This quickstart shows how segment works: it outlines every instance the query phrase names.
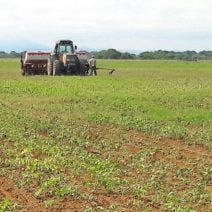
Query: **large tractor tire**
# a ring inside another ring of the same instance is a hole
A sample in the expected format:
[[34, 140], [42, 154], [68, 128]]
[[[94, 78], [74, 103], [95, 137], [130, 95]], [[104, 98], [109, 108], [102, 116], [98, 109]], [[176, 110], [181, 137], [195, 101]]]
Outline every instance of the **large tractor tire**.
[[53, 63], [53, 76], [61, 75], [61, 68], [62, 70], [61, 62], [59, 60], [55, 60]]
[[81, 76], [85, 76], [86, 74], [86, 69], [85, 62], [83, 60], [79, 60], [79, 75]]

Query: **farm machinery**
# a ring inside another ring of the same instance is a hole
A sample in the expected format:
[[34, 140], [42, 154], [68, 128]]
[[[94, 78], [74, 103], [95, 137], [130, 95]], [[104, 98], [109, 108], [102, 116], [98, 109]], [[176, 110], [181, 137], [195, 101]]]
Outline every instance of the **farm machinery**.
[[86, 53], [80, 52], [78, 53], [74, 51], [77, 50], [77, 46], [73, 47], [73, 42], [69, 40], [60, 40], [56, 42], [53, 52], [51, 53], [48, 61], [47, 70], [48, 75], [62, 75], [60, 74], [67, 75], [85, 75], [86, 73], [89, 69], [89, 65], [87, 60]]
[[[52, 52], [44, 51], [26, 51], [21, 57], [21, 63], [22, 75], [47, 75], [51, 76], [62, 75], [79, 75], [81, 76], [88, 75], [89, 68], [88, 57], [87, 53], [84, 51], [77, 51], [77, 46], [74, 46], [72, 40], [60, 40], [56, 42]], [[113, 74], [114, 69], [106, 69], [110, 70], [109, 74]], [[96, 68], [99, 69], [104, 69], [106, 68]]]
[[21, 55], [21, 65], [22, 75], [32, 75], [43, 74], [47, 74], [47, 69], [48, 61], [50, 54], [50, 52], [32, 51], [26, 51], [25, 53]]
[[29, 74], [35, 75], [40, 74], [53, 76], [58, 75], [86, 75], [89, 69], [89, 65], [87, 60], [87, 56], [86, 52], [82, 51], [76, 52], [77, 46], [73, 47], [73, 42], [69, 40], [60, 40], [56, 42], [56, 43], [54, 48], [52, 52], [44, 51], [26, 51], [24, 55], [22, 55], [21, 59], [21, 63], [22, 75], [31, 75]]

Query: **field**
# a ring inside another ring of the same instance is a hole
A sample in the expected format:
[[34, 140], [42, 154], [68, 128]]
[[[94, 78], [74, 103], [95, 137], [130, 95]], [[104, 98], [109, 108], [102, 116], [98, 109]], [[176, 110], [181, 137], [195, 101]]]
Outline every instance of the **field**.
[[212, 153], [212, 62], [146, 61], [126, 61], [122, 60], [98, 61], [100, 67], [111, 67], [116, 69], [113, 75], [109, 76], [107, 71], [98, 71], [98, 77], [58, 77], [36, 76], [21, 77], [18, 60], [0, 60], [0, 211], [172, 211], [211, 211], [212, 189]]

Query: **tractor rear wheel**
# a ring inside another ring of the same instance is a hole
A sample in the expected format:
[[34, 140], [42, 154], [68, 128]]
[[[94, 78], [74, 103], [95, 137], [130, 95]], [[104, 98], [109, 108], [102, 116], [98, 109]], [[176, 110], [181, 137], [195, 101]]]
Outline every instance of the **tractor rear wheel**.
[[79, 75], [84, 76], [85, 76], [86, 70], [85, 64], [84, 61], [80, 60], [79, 63]]

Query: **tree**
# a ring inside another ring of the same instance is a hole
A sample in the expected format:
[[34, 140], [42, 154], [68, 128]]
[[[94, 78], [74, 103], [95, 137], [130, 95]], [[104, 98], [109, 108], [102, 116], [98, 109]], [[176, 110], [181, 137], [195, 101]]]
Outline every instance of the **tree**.
[[135, 55], [133, 55], [127, 52], [123, 53], [122, 52], [120, 59], [134, 59], [135, 57]]

